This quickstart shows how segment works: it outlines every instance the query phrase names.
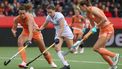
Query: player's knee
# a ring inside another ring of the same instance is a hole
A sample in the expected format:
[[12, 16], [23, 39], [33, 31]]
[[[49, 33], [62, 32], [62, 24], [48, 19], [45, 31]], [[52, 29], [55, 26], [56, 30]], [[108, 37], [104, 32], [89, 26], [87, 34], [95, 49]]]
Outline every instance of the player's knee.
[[22, 41], [18, 41], [18, 46], [23, 46], [23, 42]]

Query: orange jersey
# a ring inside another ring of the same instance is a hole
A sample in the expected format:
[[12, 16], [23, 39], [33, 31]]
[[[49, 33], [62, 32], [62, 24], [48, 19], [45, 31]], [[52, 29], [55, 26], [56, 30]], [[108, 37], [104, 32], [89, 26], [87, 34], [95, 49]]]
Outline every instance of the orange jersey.
[[41, 33], [34, 30], [34, 29], [38, 29], [39, 28], [35, 21], [34, 21], [33, 15], [32, 17], [31, 14], [27, 13], [26, 12], [26, 16], [25, 19], [23, 19], [18, 15], [16, 18], [17, 23], [19, 23], [23, 28], [23, 32], [21, 33], [25, 36], [28, 36], [29, 34], [28, 24], [27, 24], [30, 19], [28, 18], [31, 17], [33, 18], [32, 20], [31, 18], [31, 21], [33, 25], [33, 38], [36, 39], [40, 38], [41, 37], [42, 39], [42, 34]]
[[77, 16], [75, 14], [72, 18], [72, 21], [73, 27], [80, 28], [80, 29], [83, 28], [84, 20], [83, 22], [83, 17], [81, 15]]
[[101, 14], [102, 16], [106, 21], [106, 22], [99, 26], [97, 27], [104, 26], [110, 24], [110, 22], [107, 18], [102, 10], [96, 7], [90, 6], [92, 7], [87, 8], [89, 9], [89, 13], [88, 11], [87, 16], [90, 20], [93, 20], [96, 24], [100, 25], [99, 24], [101, 20], [102, 19], [98, 16], [93, 14], [92, 11], [95, 10], [98, 12], [99, 12], [100, 16]]
[[84, 20], [82, 16], [80, 15], [76, 16], [75, 14], [72, 18], [72, 24], [73, 28], [72, 26], [73, 30], [73, 33], [76, 34], [82, 34], [82, 30], [84, 22]]
[[33, 29], [39, 28], [35, 21], [34, 20], [34, 19], [33, 16], [30, 15], [32, 14], [26, 13], [26, 15], [25, 19], [22, 19], [19, 15], [16, 17], [16, 21], [24, 28], [22, 29], [28, 31], [28, 24], [27, 24], [30, 19], [28, 18], [31, 17], [33, 18], [32, 20], [31, 20], [33, 24]]
[[[94, 21], [100, 30], [99, 35], [99, 37], [103, 36], [108, 38], [109, 40], [111, 38], [114, 33], [114, 31], [113, 24], [108, 20], [103, 11], [96, 7], [89, 7], [89, 11], [90, 10], [87, 14], [87, 16], [89, 19]], [[101, 18], [97, 15], [94, 15], [92, 12], [92, 10], [94, 10], [98, 12], [99, 12], [99, 13], [102, 17], [102, 19], [103, 17], [106, 21], [101, 24], [98, 24], [101, 22]], [[91, 12], [90, 13], [90, 11], [91, 11]]]

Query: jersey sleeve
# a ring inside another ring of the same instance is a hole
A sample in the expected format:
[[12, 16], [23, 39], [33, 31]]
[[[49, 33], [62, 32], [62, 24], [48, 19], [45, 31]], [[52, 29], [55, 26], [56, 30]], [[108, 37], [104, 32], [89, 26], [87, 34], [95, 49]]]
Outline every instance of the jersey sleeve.
[[50, 21], [50, 19], [49, 14], [46, 18], [46, 21], [44, 22], [49, 23]]

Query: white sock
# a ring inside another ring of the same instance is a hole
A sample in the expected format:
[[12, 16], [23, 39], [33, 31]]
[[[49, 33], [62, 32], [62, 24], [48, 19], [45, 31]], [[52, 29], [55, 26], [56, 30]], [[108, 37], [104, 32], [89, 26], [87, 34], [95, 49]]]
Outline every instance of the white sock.
[[63, 56], [61, 51], [58, 51], [57, 53], [60, 59], [64, 65], [68, 66], [69, 64], [68, 63], [64, 58], [64, 56]]

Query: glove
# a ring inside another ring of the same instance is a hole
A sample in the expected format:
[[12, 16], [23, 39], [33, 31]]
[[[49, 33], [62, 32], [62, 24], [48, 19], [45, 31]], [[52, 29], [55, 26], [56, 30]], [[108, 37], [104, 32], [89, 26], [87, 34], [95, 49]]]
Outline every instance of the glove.
[[86, 28], [83, 28], [82, 31], [84, 34], [86, 32]]
[[32, 44], [31, 40], [27, 40], [24, 44], [25, 46], [28, 45]]
[[57, 44], [59, 43], [59, 39], [57, 37], [55, 40], [54, 38], [54, 43]]
[[96, 33], [97, 31], [97, 30], [96, 26], [92, 28], [92, 33]]

